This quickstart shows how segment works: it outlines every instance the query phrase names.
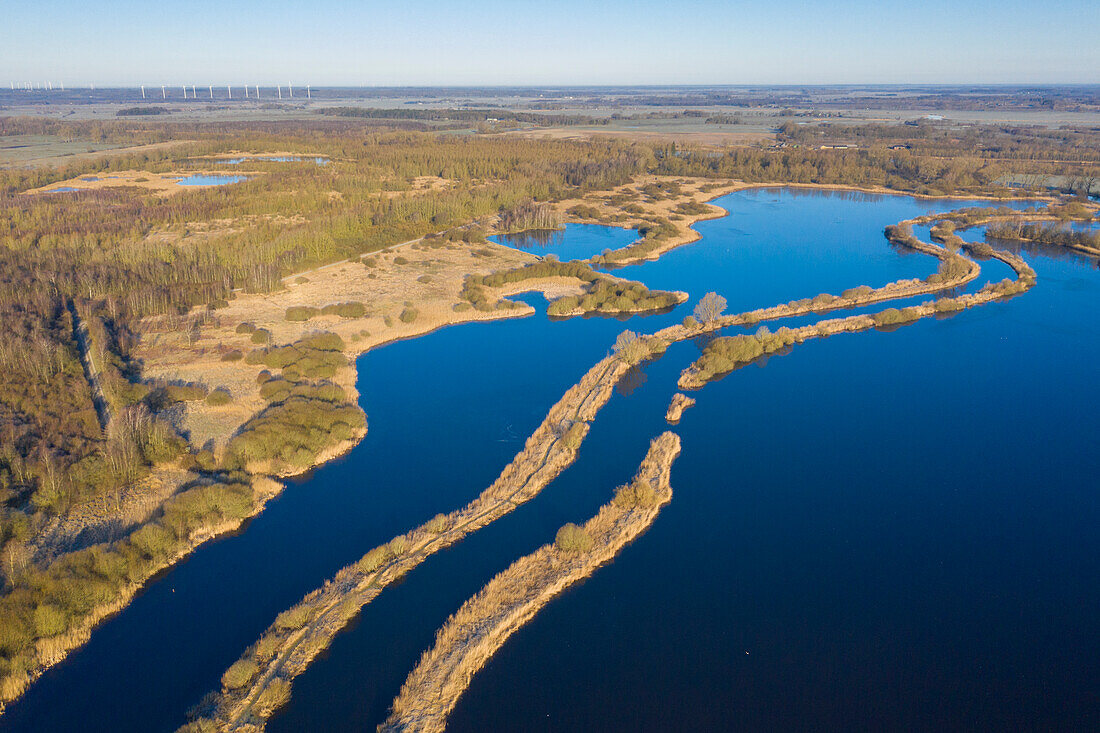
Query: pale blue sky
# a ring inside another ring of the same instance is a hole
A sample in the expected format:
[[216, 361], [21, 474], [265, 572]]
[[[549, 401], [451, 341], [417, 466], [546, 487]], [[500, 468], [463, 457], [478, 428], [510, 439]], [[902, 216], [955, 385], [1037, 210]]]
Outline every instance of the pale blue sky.
[[123, 0], [45, 0], [38, 2], [7, 0], [0, 16], [0, 84], [33, 80], [97, 85], [260, 83], [391, 85], [858, 83], [985, 83], [1100, 82], [1100, 0], [1065, 0], [1048, 4], [1019, 0], [836, 0], [829, 2], [650, 1], [442, 2], [423, 0], [374, 1], [198, 0], [164, 3]]

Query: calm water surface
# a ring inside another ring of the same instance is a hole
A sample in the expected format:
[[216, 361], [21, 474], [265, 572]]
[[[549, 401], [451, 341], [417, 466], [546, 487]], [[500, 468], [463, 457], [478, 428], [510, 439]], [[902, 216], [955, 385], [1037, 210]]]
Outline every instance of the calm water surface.
[[[673, 468], [674, 499], [651, 528], [612, 563], [550, 604], [479, 673], [451, 719], [451, 731], [879, 728], [1085, 728], [1100, 714], [1100, 586], [1098, 398], [1100, 272], [1085, 258], [1027, 250], [1040, 284], [1022, 297], [889, 333], [871, 332], [812, 342], [704, 387], [678, 427], [684, 452]], [[689, 314], [692, 302], [664, 316], [550, 321], [541, 313], [533, 318], [460, 326], [375, 350], [359, 358], [359, 386], [371, 431], [353, 453], [295, 482], [240, 534], [204, 546], [162, 576], [0, 719], [3, 730], [170, 731], [277, 613], [365, 551], [439, 512], [462, 505], [493, 480], [564, 390], [601, 356], [623, 327], [649, 332]], [[563, 522], [585, 520], [634, 472], [651, 438], [666, 428], [663, 415], [679, 372], [699, 353], [699, 343], [676, 343], [663, 359], [629, 375], [595, 422], [576, 462], [532, 502], [423, 564], [365, 608], [357, 622], [296, 683], [292, 703], [268, 725], [270, 731], [372, 730], [441, 623], [496, 572], [549, 540]], [[961, 203], [768, 189], [720, 198], [732, 216], [698, 224], [704, 239], [650, 263], [616, 272], [657, 287], [721, 292], [737, 310], [933, 272], [934, 260], [893, 250], [882, 237], [882, 226], [928, 211], [959, 207]], [[559, 247], [606, 249], [607, 229], [568, 229]]]
[[213, 174], [215, 175], [194, 174], [181, 178], [176, 181], [177, 185], [186, 186], [218, 186], [231, 184], [247, 180], [246, 176], [226, 175]]

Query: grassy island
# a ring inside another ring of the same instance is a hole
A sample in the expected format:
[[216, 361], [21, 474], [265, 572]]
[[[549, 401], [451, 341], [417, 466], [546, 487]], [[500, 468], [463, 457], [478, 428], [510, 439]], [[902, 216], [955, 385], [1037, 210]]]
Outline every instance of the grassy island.
[[449, 618], [437, 634], [433, 647], [425, 652], [394, 701], [390, 717], [377, 729], [382, 732], [411, 731], [435, 733], [445, 730], [446, 718], [475, 675], [512, 635], [566, 588], [594, 573], [651, 525], [663, 505], [671, 499], [670, 468], [681, 447], [678, 436], [667, 432], [654, 439], [632, 482], [618, 489], [613, 499], [582, 526], [570, 524], [561, 527], [555, 541], [518, 560], [499, 574]]

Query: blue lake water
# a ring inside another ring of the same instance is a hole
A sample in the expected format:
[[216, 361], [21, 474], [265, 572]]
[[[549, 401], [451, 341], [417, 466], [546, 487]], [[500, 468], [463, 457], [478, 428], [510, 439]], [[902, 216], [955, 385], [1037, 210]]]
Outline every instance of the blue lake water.
[[218, 186], [231, 184], [247, 180], [247, 176], [225, 175], [215, 175], [194, 174], [178, 179], [176, 183], [182, 186]]
[[538, 230], [491, 237], [491, 241], [524, 250], [540, 256], [552, 255], [563, 261], [588, 258], [600, 254], [606, 250], [612, 250], [627, 246], [639, 238], [637, 230], [591, 224], [568, 223], [561, 230]]
[[[703, 388], [677, 428], [684, 449], [672, 472], [674, 496], [651, 529], [610, 564], [550, 604], [479, 673], [455, 711], [448, 730], [979, 729], [1087, 728], [1100, 712], [1100, 591], [1099, 404], [1100, 274], [1087, 258], [1028, 250], [1040, 284], [1021, 297], [888, 333], [870, 332], [811, 342]], [[363, 552], [434, 515], [463, 504], [491, 482], [566, 388], [603, 355], [623, 327], [648, 332], [684, 318], [699, 295], [715, 289], [737, 310], [932, 272], [936, 262], [890, 248], [881, 228], [902, 219], [961, 203], [766, 188], [721, 198], [731, 217], [698, 224], [703, 240], [617, 274], [692, 293], [692, 301], [665, 315], [549, 321], [542, 308], [536, 317], [455, 327], [373, 350], [359, 358], [359, 387], [371, 432], [351, 454], [296, 481], [241, 533], [206, 545], [158, 579], [0, 718], [1, 730], [170, 731], [277, 614]], [[651, 438], [669, 427], [662, 420], [679, 372], [699, 354], [699, 344], [686, 341], [626, 379], [594, 424], [576, 462], [534, 500], [420, 566], [366, 607], [357, 622], [295, 683], [291, 704], [267, 726], [270, 731], [373, 729], [442, 622], [497, 572], [550, 539], [564, 522], [585, 520], [634, 472]], [[600, 228], [573, 228], [561, 246], [594, 248]]]
[[253, 162], [288, 162], [311, 161], [319, 166], [328, 164], [329, 160], [323, 157], [283, 156], [247, 156], [233, 158], [216, 160], [215, 163], [227, 165], [235, 165], [246, 161]]

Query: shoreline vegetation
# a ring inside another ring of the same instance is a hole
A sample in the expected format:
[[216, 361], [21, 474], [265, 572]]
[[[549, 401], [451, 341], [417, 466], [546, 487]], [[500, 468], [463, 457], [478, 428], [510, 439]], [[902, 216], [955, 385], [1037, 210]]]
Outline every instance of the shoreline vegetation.
[[408, 677], [393, 703], [390, 717], [377, 728], [382, 733], [401, 731], [440, 733], [445, 729], [446, 719], [472, 679], [512, 634], [533, 618], [552, 599], [614, 558], [624, 547], [648, 529], [663, 506], [671, 500], [670, 467], [680, 451], [680, 439], [668, 431], [653, 440], [631, 483], [619, 488], [611, 501], [601, 506], [597, 514], [579, 527], [569, 523], [560, 529], [555, 541], [514, 562], [459, 608], [438, 631], [434, 643]]
[[[79, 425], [52, 428], [55, 404], [23, 401], [29, 439], [2, 446], [0, 476], [5, 502], [2, 530], [5, 586], [0, 605], [0, 711], [46, 669], [82, 643], [97, 623], [123, 607], [147, 579], [188, 553], [203, 540], [238, 527], [281, 488], [271, 477], [297, 474], [352, 448], [367, 430], [356, 401], [354, 364], [339, 365], [328, 377], [258, 381], [264, 370], [243, 355], [276, 344], [286, 347], [320, 329], [344, 339], [339, 352], [353, 355], [390, 341], [417, 336], [452, 323], [527, 315], [530, 306], [499, 300], [484, 311], [458, 297], [468, 272], [490, 274], [534, 260], [533, 256], [483, 242], [493, 217], [512, 211], [512, 226], [594, 218], [640, 229], [642, 240], [589, 261], [608, 266], [650, 259], [699, 237], [689, 224], [726, 213], [698, 198], [754, 187], [787, 186], [845, 189], [845, 184], [719, 182], [714, 168], [696, 159], [653, 163], [660, 176], [638, 176], [647, 165], [637, 148], [614, 143], [428, 142], [428, 136], [371, 132], [367, 142], [398, 175], [356, 158], [358, 144], [322, 144], [307, 134], [296, 147], [270, 134], [256, 142], [196, 140], [50, 171], [5, 171], [0, 198], [14, 225], [4, 241], [30, 279], [5, 288], [3, 308], [18, 307], [20, 349], [0, 354], [12, 380], [62, 385]], [[105, 171], [137, 179], [185, 171], [187, 159], [246, 149], [259, 156], [267, 148], [316, 151], [331, 164], [293, 163], [229, 187], [181, 192], [169, 202], [140, 185], [90, 191], [71, 197], [27, 197], [21, 192]], [[572, 278], [583, 291], [563, 295], [554, 315], [634, 313], [671, 307], [686, 300], [688, 294], [657, 291], [586, 268], [596, 279]], [[745, 323], [948, 289], [970, 280], [952, 269], [935, 282], [899, 284], [807, 306], [792, 304], [742, 315]], [[333, 302], [329, 276], [357, 283], [401, 283], [386, 293], [386, 310], [326, 308], [363, 301], [358, 290]], [[95, 507], [121, 504], [124, 495], [134, 515], [121, 535], [69, 550], [115, 520]], [[28, 307], [24, 295], [58, 276], [57, 289], [74, 305], [76, 320], [44, 295]], [[438, 146], [450, 173], [399, 158], [419, 144]], [[718, 323], [636, 339], [644, 350], [721, 327]], [[254, 419], [253, 427], [281, 440], [273, 452], [256, 449], [237, 434]], [[35, 453], [19, 446], [34, 443], [34, 429], [79, 439]], [[543, 179], [529, 171], [511, 177], [515, 160], [500, 151], [548, 163]], [[301, 213], [285, 218], [272, 200], [293, 190]], [[970, 260], [904, 241], [898, 241], [941, 258], [941, 267]], [[74, 264], [91, 258], [101, 279], [82, 281]], [[104, 431], [94, 406], [101, 395], [112, 417]], [[533, 197], [551, 200], [563, 218], [528, 203]], [[852, 186], [850, 190], [915, 195], [923, 192]], [[57, 255], [44, 259], [36, 248], [44, 235]], [[596, 148], [601, 162], [579, 163]], [[88, 230], [105, 249], [89, 249]], [[435, 207], [436, 214], [424, 219], [420, 207]], [[91, 347], [76, 343], [86, 328]], [[535, 277], [523, 287], [552, 284]]]
[[[573, 461], [591, 420], [609, 398], [618, 379], [637, 363], [662, 355], [670, 344], [726, 328], [817, 312], [856, 307], [877, 302], [950, 290], [975, 280], [981, 272], [978, 264], [944, 247], [920, 241], [910, 233], [912, 222], [903, 222], [886, 230], [887, 240], [940, 259], [940, 270], [924, 280], [897, 281], [876, 289], [864, 286], [847, 290], [840, 296], [825, 295], [736, 315], [721, 315], [725, 300], [709, 293], [696, 309], [696, 316], [647, 336], [624, 331], [613, 346], [613, 355], [598, 362], [551, 410], [546, 419], [494, 485], [464, 509], [450, 515], [441, 514], [419, 527], [369, 552], [357, 564], [347, 567], [293, 608], [283, 612], [260, 640], [228, 671], [221, 691], [210, 694], [195, 710], [196, 719], [180, 730], [254, 730], [290, 698], [291, 682], [353, 617], [388, 584], [399, 578], [437, 549], [445, 547], [487, 523], [483, 518], [500, 516], [535, 494]], [[518, 489], [508, 497], [508, 506], [484, 508], [487, 501], [499, 501], [500, 486], [515, 487], [517, 472], [522, 483], [551, 463], [547, 457], [554, 446], [564, 444], [569, 453], [544, 472], [536, 488]], [[827, 331], [838, 332], [882, 325], [869, 316], [853, 316], [864, 320], [839, 319], [823, 322]], [[1017, 256], [1006, 253], [996, 253], [1032, 283], [1035, 273]], [[682, 376], [681, 388], [696, 388], [704, 384]], [[563, 423], [562, 409], [576, 409], [576, 415]], [[290, 628], [287, 618], [301, 619], [301, 626]], [[590, 410], [581, 421], [581, 407], [587, 403]]]
[[243, 730], [258, 726], [289, 698], [291, 680], [307, 668], [311, 661], [330, 644], [333, 637], [357, 615], [361, 607], [432, 554], [447, 547], [534, 497], [573, 461], [593, 419], [610, 398], [619, 379], [634, 363], [612, 355], [597, 363], [554, 406], [517, 455], [488, 489], [460, 510], [436, 516], [424, 524], [366, 553], [359, 561], [342, 569], [322, 587], [310, 593], [296, 606], [281, 613], [264, 635], [227, 672], [221, 691], [205, 699], [198, 707], [196, 719], [183, 730], [202, 730], [214, 724], [217, 730]]
[[[763, 326], [754, 334], [719, 337], [708, 343], [700, 357], [682, 372], [677, 384], [681, 389], [696, 390], [757, 359], [810, 339], [879, 328], [890, 329], [910, 324], [927, 317], [947, 315], [1025, 292], [1036, 284], [1036, 273], [1022, 258], [1012, 253], [991, 249], [987, 255], [1002, 261], [1014, 270], [1017, 279], [985, 284], [977, 293], [965, 293], [898, 309], [890, 308], [871, 314], [862, 314], [827, 320], [796, 328], [782, 327], [773, 332]], [[748, 318], [743, 314], [722, 319], [726, 325], [749, 325], [763, 319]], [[894, 236], [907, 239], [913, 235], [899, 234], [895, 229]], [[802, 315], [796, 311], [788, 315]]]
[[[174, 462], [152, 467], [158, 491], [133, 496], [131, 503], [142, 509], [128, 532], [104, 543], [69, 550], [48, 566], [47, 575], [37, 586], [0, 597], [0, 630], [16, 634], [0, 644], [4, 657], [0, 670], [0, 712], [43, 673], [88, 639], [95, 626], [126, 606], [147, 579], [186, 556], [203, 541], [233, 530], [258, 513], [283, 485], [264, 481], [264, 500], [240, 502], [235, 491], [219, 492], [222, 463], [235, 440], [238, 455], [250, 456], [237, 467], [257, 472], [246, 480], [298, 475], [352, 449], [367, 429], [356, 400], [354, 362], [337, 364], [317, 385], [308, 380], [263, 379], [266, 363], [253, 364], [243, 355], [273, 348], [268, 343], [316, 333], [314, 320], [350, 338], [331, 352], [356, 354], [383, 343], [418, 336], [444, 326], [471, 321], [528, 315], [534, 311], [523, 303], [500, 303], [487, 310], [458, 310], [453, 307], [423, 308], [407, 322], [372, 312], [359, 319], [324, 315], [322, 306], [305, 321], [287, 320], [287, 313], [309, 290], [332, 301], [325, 275], [347, 278], [346, 270], [365, 267], [358, 261], [346, 261], [287, 276], [283, 297], [239, 294], [213, 311], [195, 310], [188, 317], [190, 336], [161, 345], [162, 319], [147, 317], [139, 329], [152, 336], [152, 345], [171, 354], [167, 360], [142, 345], [146, 379], [162, 374], [168, 383], [203, 384], [216, 374], [215, 390], [204, 386], [195, 393], [231, 392], [231, 404], [221, 406], [205, 400], [173, 402], [174, 423], [193, 435], [231, 435]], [[403, 283], [416, 278], [413, 258], [398, 253], [418, 249], [442, 256], [459, 257], [451, 267], [477, 269], [481, 262], [533, 262], [534, 256], [481, 241], [477, 234], [433, 237], [403, 243], [366, 258], [368, 277], [390, 270]], [[619, 298], [617, 306], [599, 309], [603, 312], [637, 312], [669, 307], [684, 301], [688, 294], [655, 292], [584, 267], [606, 294]], [[161, 537], [158, 522], [176, 496], [183, 503], [193, 487], [202, 488], [202, 501], [215, 505], [195, 508], [186, 534]], [[252, 422], [277, 444], [274, 450], [262, 450], [260, 439], [246, 444], [239, 434]], [[416, 284], [447, 303], [458, 300], [456, 290], [438, 290], [444, 279]], [[87, 522], [101, 522], [96, 515], [59, 524], [74, 527], [67, 536], [91, 537]], [[92, 351], [104, 355], [111, 325], [100, 316], [84, 319], [99, 326], [100, 342]], [[36, 622], [36, 608], [55, 608], [60, 620], [51, 626]], [[117, 393], [128, 388], [119, 379], [117, 365], [101, 371]], [[132, 536], [145, 539], [157, 533], [157, 547], [129, 551]], [[73, 541], [55, 534], [40, 553], [49, 555]], [[120, 568], [107, 570], [101, 557], [115, 563], [116, 547], [125, 550]], [[101, 589], [91, 597], [76, 590], [83, 585]], [[311, 435], [298, 442], [282, 440], [283, 435]], [[169, 319], [165, 327], [178, 333], [181, 324]], [[375, 329], [364, 339], [363, 321]], [[33, 599], [43, 592], [54, 605]], [[330, 435], [328, 442], [316, 443], [317, 435]], [[218, 507], [224, 495], [231, 508]], [[621, 295], [634, 299], [628, 308]], [[212, 351], [204, 339], [218, 343]], [[66, 599], [81, 595], [79, 604]], [[222, 359], [237, 352], [242, 358]], [[305, 434], [295, 426], [308, 424]]]

